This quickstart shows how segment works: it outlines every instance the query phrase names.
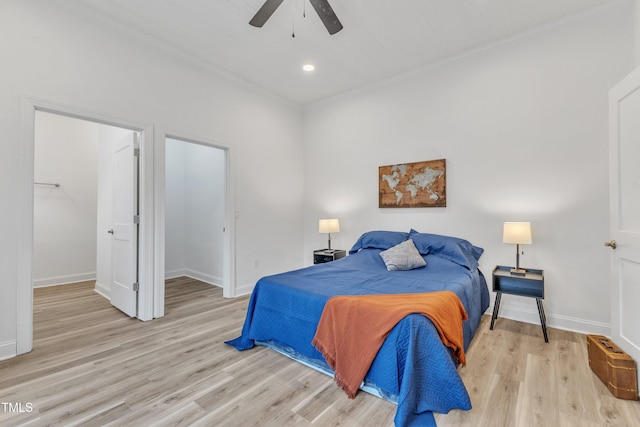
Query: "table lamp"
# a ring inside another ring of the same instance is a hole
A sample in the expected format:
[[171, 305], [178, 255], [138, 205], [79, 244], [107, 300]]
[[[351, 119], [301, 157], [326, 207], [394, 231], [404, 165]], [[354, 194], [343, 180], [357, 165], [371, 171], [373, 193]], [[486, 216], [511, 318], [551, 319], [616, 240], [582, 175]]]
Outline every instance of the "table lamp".
[[331, 233], [336, 233], [340, 232], [339, 219], [320, 219], [319, 222], [319, 233], [328, 233], [328, 249], [331, 249]]
[[503, 243], [516, 244], [516, 265], [515, 269], [511, 269], [510, 273], [514, 275], [522, 276], [526, 275], [526, 270], [520, 269], [519, 262], [520, 251], [519, 246], [521, 244], [530, 244], [532, 243], [530, 222], [505, 222], [503, 228]]

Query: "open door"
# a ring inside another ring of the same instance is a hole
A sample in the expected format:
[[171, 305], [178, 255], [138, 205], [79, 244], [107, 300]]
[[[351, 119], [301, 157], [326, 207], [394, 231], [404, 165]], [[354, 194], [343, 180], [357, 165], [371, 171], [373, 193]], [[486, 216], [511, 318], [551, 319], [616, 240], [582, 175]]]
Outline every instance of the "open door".
[[133, 132], [126, 136], [114, 146], [113, 162], [113, 181], [112, 226], [108, 233], [112, 234], [112, 279], [110, 296], [111, 304], [131, 317], [137, 317], [138, 300], [138, 225], [139, 221], [138, 208], [138, 168], [139, 150], [138, 145], [139, 133]]
[[611, 248], [611, 295], [612, 339], [635, 360], [640, 362], [640, 290], [640, 169], [637, 164], [640, 157], [640, 68], [638, 68], [614, 87], [610, 92], [610, 235], [611, 241], [604, 243]]

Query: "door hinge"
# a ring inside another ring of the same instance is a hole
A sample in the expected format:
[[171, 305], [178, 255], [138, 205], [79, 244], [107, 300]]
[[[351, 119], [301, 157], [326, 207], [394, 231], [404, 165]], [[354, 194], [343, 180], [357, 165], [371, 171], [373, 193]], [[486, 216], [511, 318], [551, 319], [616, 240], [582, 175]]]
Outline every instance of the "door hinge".
[[134, 215], [133, 220], [134, 224], [140, 224], [140, 216], [138, 215]]
[[140, 157], [140, 148], [134, 148], [134, 157]]
[[134, 292], [138, 292], [139, 290], [139, 282], [135, 282], [134, 284], [133, 282], [133, 290]]

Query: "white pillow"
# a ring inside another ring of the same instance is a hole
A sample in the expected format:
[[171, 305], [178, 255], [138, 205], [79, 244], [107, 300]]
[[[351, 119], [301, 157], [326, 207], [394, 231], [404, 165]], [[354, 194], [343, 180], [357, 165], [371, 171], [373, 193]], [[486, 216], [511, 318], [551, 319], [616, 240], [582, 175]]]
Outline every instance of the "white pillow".
[[409, 239], [380, 253], [388, 271], [394, 271], [409, 270], [425, 266], [426, 262], [417, 249], [412, 239]]

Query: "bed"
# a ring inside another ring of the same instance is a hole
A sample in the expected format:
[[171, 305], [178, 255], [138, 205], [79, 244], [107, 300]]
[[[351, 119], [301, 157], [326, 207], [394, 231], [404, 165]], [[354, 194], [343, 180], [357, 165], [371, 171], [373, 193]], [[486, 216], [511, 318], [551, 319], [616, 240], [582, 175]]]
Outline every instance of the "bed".
[[[242, 351], [257, 345], [267, 346], [332, 376], [332, 372], [321, 354], [312, 344], [323, 309], [330, 297], [339, 295], [406, 294], [448, 290], [456, 294], [466, 310], [468, 317], [463, 323], [464, 350], [468, 348], [482, 315], [489, 305], [489, 293], [485, 279], [478, 267], [478, 262], [483, 250], [460, 238], [418, 232], [413, 229], [409, 232], [375, 231], [364, 233], [351, 248], [347, 257], [331, 262], [262, 278], [257, 282], [250, 299], [245, 322], [239, 337], [226, 343]], [[458, 373], [452, 350], [443, 344], [432, 322], [424, 315], [410, 314], [395, 325], [383, 343], [360, 388], [398, 404], [394, 421], [397, 426], [436, 426], [433, 412], [446, 413], [453, 409], [471, 409], [471, 401]], [[380, 253], [410, 239], [427, 266], [404, 271], [388, 271]]]

